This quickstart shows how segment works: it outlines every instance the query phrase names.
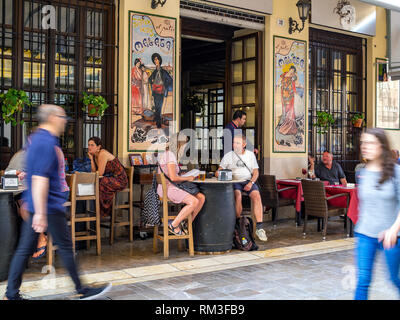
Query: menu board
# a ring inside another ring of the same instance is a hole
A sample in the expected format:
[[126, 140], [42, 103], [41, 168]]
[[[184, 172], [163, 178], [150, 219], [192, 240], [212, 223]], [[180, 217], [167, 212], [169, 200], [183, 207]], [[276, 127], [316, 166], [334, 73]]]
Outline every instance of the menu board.
[[400, 81], [391, 81], [387, 76], [387, 60], [377, 60], [376, 66], [377, 70], [376, 83], [376, 127], [386, 129], [400, 129], [400, 120]]

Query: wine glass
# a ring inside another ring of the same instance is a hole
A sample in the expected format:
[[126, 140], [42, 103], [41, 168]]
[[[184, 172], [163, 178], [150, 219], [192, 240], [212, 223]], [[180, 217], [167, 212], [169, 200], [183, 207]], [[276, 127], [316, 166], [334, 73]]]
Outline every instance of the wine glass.
[[305, 178], [306, 178], [307, 170], [304, 168], [302, 168], [302, 173], [304, 177]]

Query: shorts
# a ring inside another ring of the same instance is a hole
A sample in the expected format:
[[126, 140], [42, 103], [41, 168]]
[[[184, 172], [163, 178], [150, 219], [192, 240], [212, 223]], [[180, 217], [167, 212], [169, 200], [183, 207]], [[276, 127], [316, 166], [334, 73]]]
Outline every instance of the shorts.
[[254, 183], [252, 187], [249, 191], [245, 191], [244, 188], [250, 181], [251, 180], [249, 180], [242, 182], [238, 183], [234, 183], [233, 186], [234, 190], [238, 190], [242, 192], [246, 192], [249, 196], [251, 192], [255, 191], [259, 191], [259, 189], [256, 183]]

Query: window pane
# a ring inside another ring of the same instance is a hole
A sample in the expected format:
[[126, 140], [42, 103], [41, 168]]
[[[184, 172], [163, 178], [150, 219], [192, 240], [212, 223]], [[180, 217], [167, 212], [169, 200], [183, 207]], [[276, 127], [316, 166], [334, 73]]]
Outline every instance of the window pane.
[[38, 63], [24, 62], [24, 87], [34, 86], [35, 87], [43, 87], [45, 84], [45, 64], [43, 63]]
[[255, 88], [255, 84], [247, 84], [249, 85], [245, 85], [245, 103], [255, 103], [256, 98], [255, 95], [256, 91]]
[[249, 61], [245, 63], [245, 81], [251, 81], [255, 80], [256, 70], [255, 65], [255, 61], [253, 60], [254, 61]]
[[0, 59], [0, 85], [4, 80], [4, 85], [8, 87], [10, 87], [12, 84], [12, 60], [8, 59]]
[[253, 36], [252, 38], [246, 39], [245, 42], [245, 58], [251, 58], [256, 56], [256, 40]]
[[243, 41], [234, 41], [232, 44], [232, 60], [239, 60], [243, 58], [242, 50], [243, 46]]
[[242, 63], [237, 63], [232, 65], [233, 69], [233, 82], [242, 82], [243, 80], [243, 76]]
[[242, 86], [234, 86], [233, 89], [233, 105], [243, 104], [242, 103], [242, 99], [243, 101], [242, 94]]
[[246, 123], [246, 127], [255, 127], [256, 125], [255, 117], [256, 119], [255, 111], [255, 107], [247, 107], [245, 110], [247, 117]]

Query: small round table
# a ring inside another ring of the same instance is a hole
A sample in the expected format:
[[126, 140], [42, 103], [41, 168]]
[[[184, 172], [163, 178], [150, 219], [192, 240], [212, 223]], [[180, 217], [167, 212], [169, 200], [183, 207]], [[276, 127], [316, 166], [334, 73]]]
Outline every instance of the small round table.
[[205, 202], [203, 207], [193, 222], [194, 251], [198, 254], [216, 254], [229, 252], [232, 248], [234, 231], [236, 219], [234, 194], [233, 185], [235, 183], [244, 182], [240, 180], [224, 181], [218, 181], [216, 177], [202, 181], [198, 180], [192, 181], [198, 185], [201, 193], [205, 194]]
[[6, 280], [8, 276], [9, 266], [15, 249], [18, 241], [18, 215], [17, 210], [14, 199], [14, 195], [24, 192], [25, 188], [21, 186], [16, 190], [6, 190], [0, 189], [0, 209], [1, 207], [0, 216], [0, 281]]

